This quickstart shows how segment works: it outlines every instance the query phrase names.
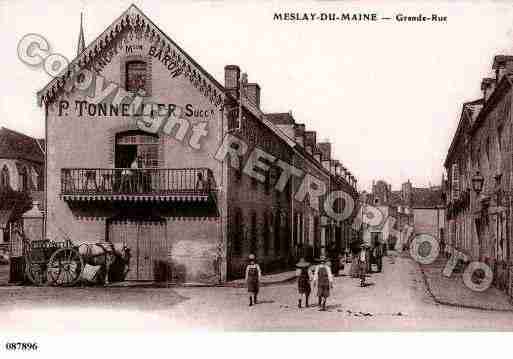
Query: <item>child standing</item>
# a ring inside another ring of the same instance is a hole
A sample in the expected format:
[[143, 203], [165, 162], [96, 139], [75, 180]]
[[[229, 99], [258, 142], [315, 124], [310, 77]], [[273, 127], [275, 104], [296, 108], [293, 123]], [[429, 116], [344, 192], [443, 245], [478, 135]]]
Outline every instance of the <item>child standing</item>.
[[326, 258], [322, 255], [319, 260], [320, 264], [316, 267], [313, 278], [314, 287], [317, 283], [317, 293], [319, 302], [319, 306], [321, 311], [326, 311], [326, 301], [330, 294], [330, 291], [333, 287], [333, 276], [331, 272], [330, 267], [326, 263]]
[[309, 269], [310, 263], [306, 262], [302, 257], [296, 265], [297, 269], [296, 270], [296, 275], [298, 278], [298, 291], [299, 295], [298, 304], [298, 308], [302, 308], [302, 300], [303, 294], [305, 297], [305, 307], [309, 307], [309, 296], [311, 292], [311, 284], [310, 286], [311, 278], [311, 273]]
[[250, 263], [247, 265], [245, 273], [245, 282], [246, 280], [249, 296], [249, 306], [252, 306], [253, 304], [257, 304], [257, 297], [259, 290], [260, 283], [261, 277], [261, 271], [259, 265], [255, 261], [255, 255], [250, 254], [248, 258]]
[[363, 287], [365, 286], [366, 275], [368, 263], [367, 262], [367, 247], [364, 245], [362, 245], [361, 250], [358, 256], [359, 272], [360, 282], [360, 286]]

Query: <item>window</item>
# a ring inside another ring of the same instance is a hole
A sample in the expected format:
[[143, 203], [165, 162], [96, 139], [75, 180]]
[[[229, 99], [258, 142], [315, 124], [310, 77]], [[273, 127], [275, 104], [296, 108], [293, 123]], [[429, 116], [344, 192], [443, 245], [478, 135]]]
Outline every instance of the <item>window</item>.
[[250, 247], [250, 252], [254, 254], [256, 254], [255, 253], [257, 249], [257, 217], [256, 212], [252, 212], [251, 217], [251, 228]]
[[20, 177], [21, 191], [27, 191], [29, 190], [28, 175], [26, 167], [23, 167], [20, 174]]
[[115, 158], [115, 168], [129, 168], [136, 158], [138, 161], [138, 165], [143, 168], [154, 168], [159, 167], [159, 139], [157, 136], [144, 133], [140, 131], [130, 131], [119, 134], [116, 139]]
[[501, 172], [502, 153], [503, 147], [503, 126], [499, 126], [497, 132], [497, 172]]
[[9, 171], [6, 165], [4, 165], [0, 174], [0, 189], [9, 189], [10, 187]]
[[270, 232], [269, 223], [269, 217], [268, 213], [264, 213], [264, 219], [263, 236], [264, 244], [263, 242], [264, 255], [268, 255], [269, 251]]
[[236, 209], [234, 218], [233, 229], [233, 235], [232, 239], [233, 253], [235, 255], [241, 255], [242, 243], [243, 237], [242, 211], [240, 209]]
[[288, 254], [290, 250], [290, 227], [289, 218], [286, 214], [284, 217], [284, 245], [285, 253]]
[[265, 194], [269, 194], [270, 193], [271, 181], [271, 175], [269, 170], [265, 172]]
[[488, 163], [490, 162], [490, 138], [487, 138], [485, 143], [485, 147], [486, 155]]
[[281, 235], [280, 231], [281, 227], [281, 216], [279, 212], [278, 211], [274, 217], [274, 251], [275, 255], [280, 254], [281, 249], [281, 245], [280, 240]]
[[451, 172], [452, 179], [451, 183], [452, 193], [452, 198], [453, 200], [459, 197], [459, 173], [458, 164], [454, 163], [452, 166], [452, 174]]
[[133, 92], [137, 93], [141, 90], [144, 91], [144, 94], [148, 93], [147, 80], [147, 62], [138, 60], [136, 61], [131, 61], [126, 63], [126, 81], [125, 85], [128, 92]]

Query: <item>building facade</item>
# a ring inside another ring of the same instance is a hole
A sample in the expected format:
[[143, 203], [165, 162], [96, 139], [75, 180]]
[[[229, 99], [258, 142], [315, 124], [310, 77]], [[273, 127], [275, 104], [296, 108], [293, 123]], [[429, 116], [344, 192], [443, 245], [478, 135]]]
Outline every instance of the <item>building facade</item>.
[[40, 201], [42, 198], [42, 193], [44, 185], [44, 140], [33, 138], [24, 134], [2, 127], [0, 130], [0, 245], [7, 245], [10, 237], [10, 225], [19, 222], [24, 210], [30, 209], [30, 200]]
[[[67, 73], [49, 84], [37, 94], [46, 111], [46, 236], [50, 238], [70, 237], [75, 243], [108, 241], [126, 243], [133, 251], [128, 279], [215, 282], [241, 277], [248, 254], [255, 253], [265, 273], [285, 268], [300, 256], [321, 254], [331, 242], [340, 243], [346, 238], [354, 212], [338, 223], [328, 221], [322, 203], [330, 189], [341, 188], [357, 202], [356, 179], [339, 163], [331, 161], [331, 149], [322, 151], [314, 136], [288, 114], [265, 113], [260, 106], [260, 85], [247, 82], [236, 65], [226, 65], [224, 85], [219, 83], [136, 7], [132, 5], [89, 46], [80, 48]], [[307, 253], [307, 245], [320, 249], [315, 253]], [[127, 100], [139, 101], [137, 106]], [[344, 207], [339, 201], [335, 206]]]
[[[447, 225], [448, 243], [471, 260], [481, 261], [489, 265], [494, 275], [494, 284], [499, 288], [511, 292], [510, 276], [511, 260], [511, 180], [512, 161], [511, 82], [513, 71], [513, 56], [497, 55], [494, 59], [492, 68], [496, 77], [483, 79], [481, 83], [482, 98], [464, 104], [457, 130], [452, 140], [444, 165], [447, 175], [447, 189], [445, 195], [447, 203]], [[473, 182], [482, 176], [483, 189], [476, 191]]]

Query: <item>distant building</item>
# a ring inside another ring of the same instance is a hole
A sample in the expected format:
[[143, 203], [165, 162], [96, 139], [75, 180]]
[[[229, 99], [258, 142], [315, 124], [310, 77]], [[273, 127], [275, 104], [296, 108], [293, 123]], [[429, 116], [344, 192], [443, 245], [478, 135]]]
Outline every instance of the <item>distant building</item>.
[[24, 134], [2, 127], [0, 130], [0, 244], [9, 242], [9, 225], [20, 220], [20, 217], [26, 207], [26, 198], [31, 198], [40, 201], [42, 198], [42, 194], [44, 183], [44, 140], [33, 138]]
[[410, 181], [403, 183], [400, 191], [392, 191], [392, 186], [382, 180], [373, 183], [373, 187], [372, 193], [362, 193], [360, 197], [367, 203], [379, 209], [383, 216], [384, 220], [381, 226], [374, 226], [371, 231], [364, 232], [364, 237], [371, 241], [379, 238], [388, 243], [389, 247], [394, 247], [396, 242], [407, 244], [412, 234], [418, 234], [422, 233], [431, 235], [438, 240], [444, 237], [445, 214], [444, 203], [442, 197], [442, 190], [440, 186], [433, 186], [425, 188], [419, 187], [414, 187]]

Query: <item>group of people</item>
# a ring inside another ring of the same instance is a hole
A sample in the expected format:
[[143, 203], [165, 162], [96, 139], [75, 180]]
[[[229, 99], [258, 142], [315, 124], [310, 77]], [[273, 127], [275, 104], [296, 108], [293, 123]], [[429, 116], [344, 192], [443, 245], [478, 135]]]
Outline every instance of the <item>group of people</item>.
[[[296, 265], [296, 273], [298, 289], [298, 308], [302, 308], [304, 302], [305, 307], [309, 307], [309, 300], [313, 289], [316, 289], [316, 293], [318, 298], [318, 305], [321, 311], [326, 311], [326, 303], [331, 291], [333, 288], [334, 276], [325, 256], [321, 256], [318, 261], [318, 265], [312, 265], [302, 257]], [[371, 267], [370, 261], [377, 265], [377, 272], [382, 272], [382, 258], [385, 254], [384, 245], [380, 244], [371, 248], [367, 245], [363, 244], [358, 248], [357, 254], [353, 257], [352, 264], [352, 275], [360, 278], [360, 286], [364, 288], [367, 274]], [[256, 262], [255, 255], [249, 254], [249, 263], [246, 267], [245, 278], [249, 295], [249, 307], [258, 303], [258, 296], [262, 274], [260, 267]], [[345, 256], [349, 256], [348, 252]]]
[[[296, 275], [298, 279], [298, 291], [299, 295], [298, 302], [298, 308], [302, 307], [304, 296], [304, 300], [305, 307], [309, 307], [309, 299], [313, 288], [317, 288], [318, 304], [321, 311], [325, 311], [327, 299], [330, 295], [330, 291], [333, 287], [333, 275], [330, 267], [326, 262], [326, 256], [320, 256], [318, 265], [312, 266], [302, 257], [296, 265]], [[249, 263], [246, 268], [245, 274], [245, 278], [249, 295], [249, 307], [258, 303], [258, 296], [261, 279], [261, 271], [260, 267], [256, 262], [255, 255], [249, 254]]]

